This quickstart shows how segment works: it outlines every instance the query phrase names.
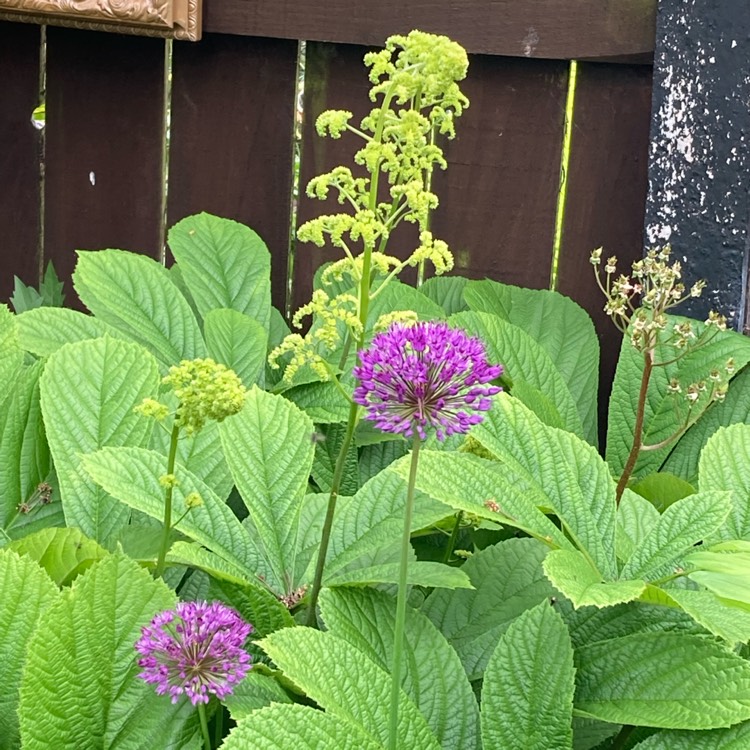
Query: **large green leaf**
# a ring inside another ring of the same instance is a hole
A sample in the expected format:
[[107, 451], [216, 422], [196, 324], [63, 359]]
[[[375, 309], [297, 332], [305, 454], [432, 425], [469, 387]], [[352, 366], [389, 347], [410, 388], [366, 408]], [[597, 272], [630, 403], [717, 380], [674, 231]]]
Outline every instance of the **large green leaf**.
[[95, 485], [81, 467], [81, 456], [104, 446], [146, 445], [152, 429], [152, 420], [132, 411], [144, 398], [153, 395], [158, 385], [158, 367], [152, 356], [138, 344], [106, 337], [68, 344], [51, 355], [40, 381], [41, 405], [49, 443], [58, 476], [66, 522], [81, 529], [84, 534], [106, 546], [129, 520], [130, 511]]
[[[407, 608], [401, 683], [403, 689], [418, 707], [444, 750], [470, 750], [477, 747], [479, 714], [475, 697], [457, 654], [433, 624], [420, 612]], [[350, 589], [346, 590], [323, 590], [320, 601], [322, 616], [328, 630], [358, 648], [386, 672], [392, 669], [396, 600], [383, 592], [370, 589]]]
[[659, 512], [663, 512], [667, 507], [681, 499], [695, 493], [695, 487], [679, 477], [667, 471], [663, 471], [650, 474], [632, 486], [632, 490], [648, 500]]
[[[406, 581], [410, 585], [415, 585], [430, 588], [444, 588], [448, 589], [471, 588], [470, 581], [464, 572], [460, 569], [436, 562], [411, 560], [408, 565]], [[388, 583], [398, 583], [400, 576], [400, 563], [386, 563], [367, 567], [361, 567], [327, 576], [324, 581], [327, 586], [337, 586], [370, 585]]]
[[28, 501], [40, 482], [46, 480], [50, 470], [50, 454], [45, 435], [40, 406], [39, 380], [43, 367], [41, 361], [18, 371], [16, 381], [0, 411], [0, 528], [6, 527], [11, 519], [15, 517], [19, 504]]
[[573, 651], [567, 629], [559, 615], [548, 603], [544, 602], [518, 616], [500, 638], [486, 669], [482, 691], [482, 741], [485, 748], [513, 748], [519, 750], [569, 750], [572, 746], [572, 720], [574, 685]]
[[750, 718], [750, 664], [708, 636], [655, 632], [624, 636], [580, 647], [576, 650], [577, 688], [575, 700], [576, 708], [588, 716], [609, 722], [674, 729], [710, 729], [724, 727]]
[[355, 723], [333, 714], [298, 705], [274, 705], [253, 712], [245, 719], [240, 721], [221, 746], [222, 750], [278, 750], [283, 747], [292, 750], [382, 750], [384, 746], [367, 734]]
[[586, 552], [604, 579], [612, 580], [617, 574], [615, 547], [616, 506], [614, 484], [607, 468], [595, 448], [568, 432], [547, 426], [519, 401], [499, 393], [483, 422], [475, 426], [471, 434], [502, 463], [503, 467], [535, 487], [537, 495], [545, 496], [544, 504], [556, 513], [571, 539]]
[[396, 311], [411, 311], [416, 312], [420, 320], [444, 319], [445, 315], [443, 308], [437, 303], [424, 294], [418, 289], [394, 279], [381, 291], [375, 290], [376, 297], [370, 302], [367, 331], [372, 331], [380, 316]]
[[94, 565], [44, 612], [30, 641], [21, 687], [19, 715], [23, 747], [28, 750], [47, 750], [51, 747], [62, 750], [152, 750], [156, 748], [174, 750], [184, 746], [197, 727], [197, 717], [191, 704], [185, 698], [174, 706], [167, 697], [156, 698], [153, 687], [138, 679], [134, 647], [144, 625], [158, 612], [175, 606], [175, 596], [162, 581], [155, 580], [134, 562], [123, 557], [111, 556]]
[[[274, 704], [292, 704], [291, 699], [275, 678], [260, 673], [256, 668], [247, 673], [240, 683], [235, 686], [233, 692], [224, 698], [222, 702], [230, 712], [233, 719], [238, 722], [258, 709]], [[227, 744], [223, 744], [222, 748], [226, 748]]]
[[29, 557], [19, 557], [14, 551], [0, 550], [0, 640], [0, 661], [2, 665], [3, 687], [0, 691], [0, 750], [16, 750], [19, 746], [19, 729], [17, 713], [18, 693], [27, 644], [41, 615], [59, 596], [57, 588], [47, 574]]
[[19, 344], [18, 328], [15, 316], [11, 313], [7, 305], [3, 304], [0, 307], [0, 404], [1, 406], [11, 391], [11, 387], [23, 362], [23, 352]]
[[617, 510], [616, 544], [618, 559], [624, 561], [628, 560], [644, 541], [655, 525], [659, 522], [661, 517], [659, 511], [647, 500], [626, 487]]
[[329, 424], [346, 422], [350, 411], [350, 404], [335, 384], [331, 381], [321, 382], [303, 383], [287, 390], [284, 395], [301, 409], [317, 424]]
[[470, 281], [464, 290], [464, 297], [471, 311], [494, 314], [521, 328], [543, 347], [563, 377], [576, 403], [584, 429], [584, 436], [592, 444], [597, 445], [597, 399], [599, 367], [599, 342], [592, 322], [587, 312], [571, 299], [553, 291], [522, 288], [487, 279], [479, 281]]
[[[372, 741], [387, 745], [389, 721], [391, 676], [356, 647], [329, 632], [297, 627], [277, 631], [259, 643], [284, 673], [328, 713], [340, 719], [358, 724]], [[399, 702], [398, 747], [404, 750], [437, 750], [441, 747], [425, 719], [411, 699], [402, 690]]]
[[[344, 441], [346, 430], [345, 425], [340, 424], [322, 425], [314, 436], [315, 442], [315, 451], [312, 469], [312, 477], [321, 492], [330, 492], [337, 462]], [[338, 493], [342, 495], [350, 496], [355, 494], [359, 488], [359, 479], [357, 447], [350, 443], [345, 460]]]
[[729, 490], [732, 494], [732, 509], [719, 534], [722, 539], [750, 538], [750, 462], [750, 425], [738, 424], [727, 427], [719, 428], [707, 442], [700, 456], [700, 488], [707, 490]]
[[163, 365], [172, 365], [182, 360], [205, 356], [206, 350], [197, 321], [188, 303], [171, 279], [169, 273], [161, 264], [145, 256], [120, 250], [102, 250], [94, 252], [78, 251], [79, 259], [73, 276], [74, 286], [84, 304], [98, 318], [131, 337], [150, 350]]
[[257, 535], [257, 543], [267, 561], [272, 577], [267, 581], [280, 593], [292, 593], [298, 585], [293, 581], [300, 510], [312, 466], [314, 446], [311, 438], [314, 428], [309, 418], [285, 398], [253, 388], [247, 395], [245, 406], [241, 412], [223, 421], [220, 426], [222, 445], [236, 485], [242, 497]]
[[495, 315], [481, 312], [461, 312], [450, 317], [449, 323], [479, 337], [484, 342], [489, 362], [503, 364], [504, 374], [512, 380], [522, 380], [539, 390], [556, 406], [566, 429], [582, 437], [585, 434], [575, 401], [563, 377], [545, 348], [523, 329]]
[[[656, 348], [655, 363], [672, 362], [653, 369], [648, 388], [644, 414], [643, 445], [656, 445], [670, 438], [683, 428], [688, 417], [688, 406], [684, 394], [673, 394], [667, 389], [671, 380], [676, 379], [684, 389], [690, 384], [707, 378], [713, 368], [723, 372], [728, 358], [734, 358], [737, 371], [750, 361], [750, 339], [732, 331], [719, 333], [705, 345], [675, 361], [674, 347], [662, 346]], [[615, 477], [621, 474], [632, 446], [639, 393], [644, 364], [643, 355], [632, 346], [629, 337], [625, 335], [610, 398], [606, 458]], [[632, 477], [634, 481], [660, 469], [674, 445], [670, 443], [657, 450], [642, 451], [637, 461]], [[690, 410], [688, 422], [693, 424], [707, 408], [711, 388], [707, 388]], [[668, 327], [683, 322], [684, 318], [668, 316]], [[699, 332], [703, 325], [692, 321]]]
[[666, 731], [657, 733], [637, 745], [633, 750], [746, 750], [750, 745], [750, 722], [744, 722], [727, 729], [719, 729], [693, 732], [689, 731]]
[[202, 316], [217, 308], [229, 308], [248, 315], [267, 329], [270, 316], [270, 254], [263, 240], [251, 229], [233, 221], [204, 213], [184, 218], [168, 232], [168, 242], [186, 283]]
[[469, 279], [459, 276], [440, 276], [427, 279], [419, 288], [420, 292], [441, 306], [448, 316], [458, 312], [468, 310], [469, 308], [464, 298], [463, 293]]
[[555, 592], [543, 572], [541, 563], [547, 553], [546, 546], [532, 539], [510, 539], [485, 549], [473, 555], [461, 568], [469, 577], [475, 590], [436, 590], [425, 601], [422, 610], [444, 635], [457, 652], [470, 679], [480, 679], [500, 636], [514, 619], [528, 609], [549, 599]]
[[23, 349], [41, 357], [47, 357], [65, 344], [100, 337], [106, 334], [118, 336], [116, 330], [101, 320], [77, 311], [65, 308], [39, 307], [23, 313], [17, 317], [20, 344]]
[[265, 327], [247, 315], [233, 309], [214, 309], [205, 314], [204, 330], [208, 352], [212, 358], [234, 370], [248, 388], [257, 383], [261, 384], [265, 369], [268, 334]]

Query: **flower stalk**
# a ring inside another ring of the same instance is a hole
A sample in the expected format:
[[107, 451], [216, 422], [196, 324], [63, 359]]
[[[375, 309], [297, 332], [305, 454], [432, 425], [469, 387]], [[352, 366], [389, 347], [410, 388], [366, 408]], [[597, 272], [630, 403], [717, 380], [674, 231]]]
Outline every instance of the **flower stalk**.
[[162, 577], [165, 567], [166, 557], [169, 547], [169, 541], [171, 529], [172, 507], [173, 490], [175, 485], [174, 474], [180, 429], [179, 421], [175, 419], [170, 436], [170, 444], [167, 465], [165, 488], [164, 511], [162, 539], [154, 572], [154, 578]]

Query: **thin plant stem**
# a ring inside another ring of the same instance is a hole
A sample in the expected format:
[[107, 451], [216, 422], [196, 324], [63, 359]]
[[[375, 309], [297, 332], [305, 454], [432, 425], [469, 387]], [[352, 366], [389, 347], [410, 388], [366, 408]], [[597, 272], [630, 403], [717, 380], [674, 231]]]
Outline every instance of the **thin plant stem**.
[[352, 403], [350, 407], [349, 416], [343, 442], [336, 462], [329, 499], [320, 542], [314, 578], [309, 601], [309, 607], [305, 624], [312, 627], [316, 622], [316, 608], [322, 582], [323, 574], [336, 506], [347, 455], [350, 447], [357, 421], [358, 413], [358, 404]]
[[198, 703], [198, 711], [200, 719], [201, 729], [203, 738], [204, 750], [211, 750], [212, 745], [211, 744], [205, 707], [204, 703]]
[[456, 516], [454, 526], [447, 544], [444, 555], [443, 562], [447, 564], [450, 560], [457, 540], [460, 532], [460, 528], [463, 515], [463, 511], [459, 511]]
[[622, 750], [625, 746], [625, 744], [632, 733], [635, 727], [630, 725], [623, 725], [619, 733], [615, 736], [609, 750]]
[[218, 748], [221, 744], [224, 734], [224, 709], [223, 705], [220, 705], [215, 715], [214, 730], [214, 747]]
[[401, 685], [401, 665], [405, 628], [407, 589], [407, 579], [410, 545], [411, 527], [418, 460], [421, 441], [418, 435], [415, 435], [413, 444], [405, 507], [403, 532], [402, 536], [394, 640], [390, 707], [389, 722], [389, 735], [388, 750], [396, 750], [398, 742], [398, 710]]
[[619, 504], [625, 489], [632, 474], [642, 447], [645, 406], [649, 383], [653, 367], [653, 350], [644, 351], [644, 366], [641, 381], [636, 412], [636, 416], [632, 446], [622, 474], [618, 482], [616, 490], [616, 503]]
[[[166, 556], [169, 546], [169, 541], [171, 526], [173, 486], [170, 482], [165, 490], [164, 519], [164, 526], [162, 540], [154, 573], [154, 577], [158, 578], [163, 574], [165, 565]], [[179, 436], [180, 425], [176, 418], [171, 431], [170, 444], [167, 466], [167, 475], [173, 475]]]

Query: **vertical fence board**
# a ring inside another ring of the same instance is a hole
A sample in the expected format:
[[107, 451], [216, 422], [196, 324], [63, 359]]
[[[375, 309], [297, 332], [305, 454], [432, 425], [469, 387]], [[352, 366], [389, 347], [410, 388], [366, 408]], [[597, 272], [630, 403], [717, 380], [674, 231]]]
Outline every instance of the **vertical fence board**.
[[48, 29], [45, 212], [45, 258], [53, 260], [61, 278], [67, 280], [75, 264], [75, 249], [121, 248], [158, 257], [161, 245], [161, 218], [163, 131], [163, 40], [65, 29]]
[[3, 187], [3, 196], [0, 204], [0, 302], [5, 302], [12, 293], [14, 274], [26, 283], [36, 285], [39, 279], [38, 237], [39, 227], [39, 136], [31, 122], [31, 115], [38, 102], [40, 30], [37, 26], [0, 22], [0, 69], [2, 76], [0, 87], [0, 142], [4, 145], [0, 151], [0, 177]]
[[597, 247], [604, 246], [604, 258], [615, 254], [624, 270], [643, 253], [643, 223], [647, 185], [651, 68], [643, 66], [623, 66], [586, 63], [579, 66], [567, 191], [567, 203], [558, 278], [558, 290], [574, 299], [592, 315], [602, 348], [600, 403], [604, 414], [620, 345], [619, 334], [603, 311], [604, 299], [596, 284], [589, 260], [590, 252]]
[[264, 239], [272, 255], [272, 287], [274, 303], [283, 311], [285, 302], [291, 190], [297, 43], [289, 41], [207, 34], [199, 44], [176, 43], [174, 47], [171, 134], [168, 197], [168, 227], [187, 215], [204, 211], [237, 220], [250, 226]]

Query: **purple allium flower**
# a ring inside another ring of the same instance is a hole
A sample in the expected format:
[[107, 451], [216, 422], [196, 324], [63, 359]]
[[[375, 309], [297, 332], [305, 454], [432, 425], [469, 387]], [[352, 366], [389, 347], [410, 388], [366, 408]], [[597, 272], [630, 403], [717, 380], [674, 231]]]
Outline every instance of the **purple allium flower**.
[[242, 647], [252, 628], [235, 610], [218, 602], [179, 602], [174, 610], [167, 610], [156, 615], [148, 626], [142, 627], [142, 636], [134, 646], [142, 656], [137, 663], [144, 670], [138, 675], [148, 683], [156, 684], [156, 692], [160, 695], [169, 694], [174, 704], [182, 694], [187, 694], [193, 704], [208, 703], [211, 692], [221, 699], [232, 693], [235, 685], [241, 681], [250, 668], [251, 657]]
[[442, 440], [453, 433], [464, 433], [483, 419], [481, 412], [489, 410], [491, 403], [490, 396], [500, 391], [499, 387], [485, 384], [502, 374], [502, 365], [488, 365], [483, 344], [480, 340], [440, 322], [425, 322], [410, 326], [395, 323], [385, 332], [375, 336], [369, 348], [359, 352], [360, 365], [352, 370], [360, 382], [354, 392], [354, 401], [366, 407], [365, 418], [374, 421], [378, 429], [411, 437], [415, 432], [424, 439], [429, 428], [434, 428], [438, 439]]

